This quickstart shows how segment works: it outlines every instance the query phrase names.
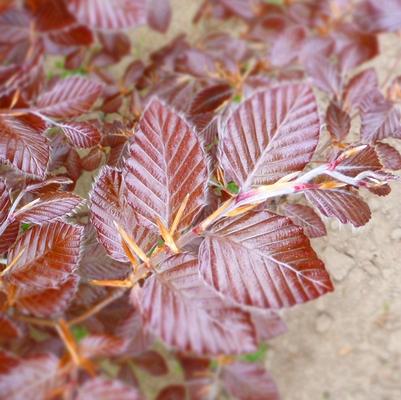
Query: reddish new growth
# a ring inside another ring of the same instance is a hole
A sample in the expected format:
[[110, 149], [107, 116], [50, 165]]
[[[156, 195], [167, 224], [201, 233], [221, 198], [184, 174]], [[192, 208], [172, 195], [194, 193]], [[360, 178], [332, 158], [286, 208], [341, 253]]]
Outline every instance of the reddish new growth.
[[[400, 138], [400, 77], [380, 85], [375, 70], [363, 64], [379, 55], [378, 34], [401, 29], [401, 2], [393, 0], [388, 8], [380, 0], [326, 1], [204, 0], [194, 21], [206, 25], [210, 19], [236, 19], [237, 33], [212, 32], [195, 42], [182, 34], [144, 59], [137, 59], [127, 29], [143, 24], [166, 33], [171, 16], [168, 0], [7, 0], [0, 5], [0, 252], [0, 399], [209, 399], [224, 398], [278, 400], [278, 390], [262, 363], [264, 343], [287, 329], [276, 311], [312, 300], [333, 290], [331, 279], [309, 240], [327, 234], [321, 215], [359, 228], [369, 221], [371, 213], [360, 192], [384, 196], [391, 192], [388, 183], [396, 178], [391, 172], [401, 168], [401, 155], [385, 139]], [[110, 67], [127, 60], [120, 76]], [[87, 182], [90, 177], [95, 177], [89, 194]]]

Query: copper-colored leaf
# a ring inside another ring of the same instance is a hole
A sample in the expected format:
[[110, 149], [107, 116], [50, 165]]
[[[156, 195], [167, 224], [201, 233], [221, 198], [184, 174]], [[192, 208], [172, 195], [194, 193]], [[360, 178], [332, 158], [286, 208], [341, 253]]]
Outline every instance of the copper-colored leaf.
[[68, 123], [63, 123], [61, 126], [64, 133], [72, 144], [76, 147], [81, 148], [87, 148], [92, 147], [98, 144], [101, 140], [101, 136], [99, 131], [94, 124], [87, 122], [70, 122]]
[[170, 0], [149, 0], [148, 3], [148, 8], [147, 21], [149, 26], [154, 29], [164, 34], [168, 29], [171, 19], [171, 9]]
[[144, 113], [130, 149], [130, 156], [126, 161], [124, 178], [128, 193], [128, 200], [137, 214], [142, 224], [158, 231], [156, 220], [161, 220], [165, 226], [170, 227], [179, 208], [188, 193], [189, 198], [185, 212], [180, 224], [180, 228], [188, 226], [199, 212], [205, 201], [205, 195], [208, 175], [206, 158], [199, 139], [189, 125], [174, 111], [157, 100], [153, 100]]
[[68, 279], [56, 287], [32, 290], [26, 288], [18, 290], [15, 299], [15, 307], [22, 313], [44, 318], [59, 316], [66, 310], [72, 301], [76, 293], [78, 285], [78, 276], [72, 274]]
[[375, 147], [381, 162], [385, 168], [393, 170], [397, 170], [401, 169], [401, 156], [399, 152], [393, 147], [388, 144], [384, 143], [376, 143]]
[[66, 281], [77, 268], [80, 255], [81, 237], [82, 229], [78, 226], [70, 225], [59, 221], [53, 223], [40, 226], [35, 226], [29, 230], [19, 238], [8, 254], [8, 260], [9, 264], [24, 248], [22, 255], [12, 269], [5, 274], [3, 279], [10, 283], [16, 284], [23, 288], [31, 289], [36, 288], [45, 288], [58, 287], [61, 283]]
[[93, 334], [84, 338], [79, 344], [80, 353], [84, 358], [105, 357], [109, 357], [120, 353], [123, 349], [124, 345], [123, 341], [119, 338], [114, 336], [103, 334]]
[[138, 310], [133, 310], [131, 303], [129, 311], [117, 326], [115, 332], [117, 336], [124, 340], [125, 344], [124, 354], [130, 356], [136, 356], [148, 350], [154, 340], [153, 336], [145, 330], [142, 317]]
[[384, 96], [379, 92], [371, 92], [369, 97], [364, 100], [360, 105], [361, 111], [361, 138], [363, 143], [373, 143], [379, 140], [389, 137], [401, 138], [401, 131], [400, 124], [401, 114], [398, 108], [390, 101], [384, 98]]
[[180, 254], [170, 258], [160, 266], [160, 272], [147, 279], [143, 288], [134, 289], [133, 298], [142, 313], [146, 326], [156, 335], [160, 337], [169, 345], [177, 348], [182, 351], [190, 351], [201, 354], [233, 354], [255, 350], [255, 331], [248, 314], [225, 304], [214, 292], [203, 283], [199, 275], [197, 258], [189, 254]]
[[4, 180], [0, 178], [0, 226], [4, 223], [7, 218], [9, 209], [11, 205], [11, 201], [10, 196], [9, 189], [8, 189]]
[[0, 254], [1, 254], [7, 251], [13, 245], [17, 238], [19, 232], [19, 228], [20, 224], [16, 221], [7, 226], [7, 227], [4, 232], [0, 235]]
[[339, 107], [335, 102], [331, 102], [327, 110], [326, 114], [326, 118], [327, 128], [332, 137], [336, 140], [339, 141], [343, 140], [348, 134], [350, 130], [351, 124], [351, 119], [348, 113]]
[[378, 88], [378, 78], [375, 69], [370, 68], [361, 72], [353, 77], [347, 84], [343, 92], [344, 94], [343, 99], [346, 106], [351, 109], [358, 108], [361, 102], [365, 99], [369, 92]]
[[302, 227], [306, 235], [311, 238], [321, 237], [326, 235], [326, 230], [325, 226], [323, 222], [317, 213], [311, 208], [307, 206], [299, 204], [291, 204], [289, 203], [284, 205], [283, 209], [285, 214], [297, 225]]
[[111, 380], [102, 377], [98, 377], [87, 381], [79, 388], [76, 400], [138, 400], [141, 398], [136, 388], [129, 386], [122, 382], [116, 379]]
[[148, 373], [154, 376], [159, 376], [164, 375], [168, 373], [168, 366], [164, 357], [159, 353], [153, 350], [149, 350], [139, 355], [135, 356], [132, 360], [134, 364], [143, 369]]
[[400, 17], [401, 13], [401, 3], [397, 0], [364, 0], [358, 4], [355, 15], [355, 19], [361, 29], [365, 31], [377, 33], [380, 32], [389, 32], [398, 31], [401, 27], [401, 21]]
[[58, 31], [49, 33], [49, 39], [53, 42], [59, 45], [64, 46], [88, 46], [92, 44], [93, 40], [93, 35], [91, 31], [88, 27], [81, 25], [77, 25], [73, 24], [75, 25], [71, 25], [65, 29]]
[[29, 29], [30, 17], [28, 13], [24, 10], [14, 8], [10, 8], [10, 9], [0, 13], [0, 43], [16, 43], [29, 40]]
[[20, 399], [31, 400], [44, 399], [51, 394], [52, 390], [58, 386], [59, 382], [59, 360], [53, 354], [43, 354], [31, 357], [27, 357], [23, 359], [18, 359], [10, 369], [4, 373], [0, 373], [0, 398], [10, 400], [22, 400]]
[[187, 398], [186, 395], [186, 389], [184, 385], [174, 384], [165, 387], [161, 390], [156, 398], [156, 400], [184, 400]]
[[271, 308], [276, 309], [306, 302], [333, 290], [329, 275], [313, 250], [308, 239], [303, 233], [301, 228], [293, 224], [290, 219], [264, 211], [256, 212], [251, 211], [238, 217], [223, 220], [217, 223], [205, 232], [206, 237], [200, 248], [200, 271], [206, 282], [222, 294], [240, 304], [264, 308]]
[[269, 60], [274, 66], [279, 67], [283, 67], [287, 65], [295, 60], [302, 49], [303, 42], [306, 36], [306, 31], [304, 27], [297, 25], [289, 27], [279, 34], [277, 38], [274, 42], [271, 49]]
[[68, 5], [70, 10], [80, 22], [93, 28], [111, 30], [129, 28], [146, 22], [146, 0], [114, 0], [112, 3], [108, 0], [69, 0]]
[[101, 84], [81, 77], [70, 77], [58, 82], [48, 91], [41, 94], [37, 101], [37, 108], [40, 113], [53, 118], [70, 118], [82, 115], [90, 109], [99, 96], [102, 90]]
[[28, 205], [16, 213], [15, 216], [16, 220], [26, 223], [41, 224], [65, 217], [71, 214], [72, 212], [83, 201], [80, 197], [72, 193], [66, 192], [54, 192], [52, 193], [48, 193], [40, 197], [39, 201], [35, 201], [31, 206]]
[[19, 117], [4, 116], [0, 116], [0, 160], [9, 163], [22, 172], [43, 178], [45, 175], [49, 158], [49, 146], [47, 140], [42, 134], [46, 127], [42, 120], [36, 117], [28, 115]]
[[1, 313], [0, 314], [0, 342], [2, 341], [6, 341], [18, 338], [22, 336], [22, 332], [20, 327], [11, 319], [6, 315]]
[[127, 277], [132, 268], [128, 263], [123, 263], [115, 260], [110, 257], [105, 250], [104, 246], [97, 240], [95, 229], [91, 225], [89, 230], [86, 234], [83, 243], [83, 250], [79, 268], [79, 274], [86, 280], [99, 280], [110, 279], [114, 280], [123, 279]]
[[224, 368], [222, 374], [222, 378], [225, 388], [233, 398], [240, 400], [279, 400], [279, 394], [275, 383], [270, 373], [265, 370], [264, 366], [253, 363], [237, 362]]
[[365, 171], [380, 171], [383, 167], [380, 161], [377, 153], [372, 146], [362, 146], [361, 145], [362, 149], [358, 148], [351, 148], [340, 154], [338, 158], [334, 162], [335, 166], [335, 170], [341, 172], [342, 174], [354, 177], [361, 173]]
[[246, 20], [254, 18], [254, 12], [256, 9], [256, 3], [252, 0], [219, 0], [219, 2], [227, 8], [233, 14]]
[[313, 82], [318, 88], [332, 96], [338, 97], [341, 92], [341, 77], [338, 66], [334, 64], [331, 60], [326, 57], [319, 55], [315, 55], [314, 57], [310, 57], [305, 63], [305, 69], [307, 74], [311, 77]]
[[339, 189], [333, 190], [310, 190], [306, 191], [306, 197], [324, 216], [337, 218], [342, 223], [351, 223], [353, 226], [358, 227], [365, 225], [370, 220], [371, 214], [369, 207], [358, 194], [350, 191]]
[[111, 257], [118, 261], [127, 262], [129, 261], [122, 245], [121, 238], [115, 225], [115, 222], [124, 229], [128, 234], [144, 252], [149, 251], [156, 241], [155, 236], [149, 232], [149, 230], [141, 226], [138, 222], [133, 209], [127, 202], [122, 183], [122, 173], [109, 167], [104, 167], [100, 173], [90, 195], [91, 207], [91, 221], [97, 232], [99, 240], [104, 246]]
[[83, 169], [87, 171], [93, 171], [97, 169], [102, 164], [103, 158], [103, 151], [97, 147], [91, 149], [89, 153], [81, 159], [81, 164]]
[[176, 355], [182, 367], [185, 379], [186, 386], [188, 390], [189, 398], [192, 400], [202, 400], [206, 397], [211, 394], [210, 392], [213, 386], [213, 373], [210, 369], [211, 360], [208, 358], [195, 357], [191, 355], [181, 353]]
[[220, 153], [221, 163], [226, 174], [226, 181], [234, 180], [243, 190], [251, 186], [271, 183], [292, 172], [301, 170], [310, 160], [318, 142], [320, 126], [315, 98], [310, 87], [299, 84], [291, 84], [270, 89], [256, 94], [241, 104], [228, 119], [221, 132]]
[[212, 112], [214, 111], [230, 98], [233, 94], [233, 90], [229, 84], [223, 83], [219, 83], [205, 88], [200, 91], [193, 99], [191, 105], [189, 113], [192, 115], [202, 114]]
[[277, 313], [270, 310], [262, 310], [254, 309], [251, 311], [252, 319], [256, 331], [258, 342], [264, 342], [281, 335], [287, 332], [287, 327], [285, 323], [281, 317]]

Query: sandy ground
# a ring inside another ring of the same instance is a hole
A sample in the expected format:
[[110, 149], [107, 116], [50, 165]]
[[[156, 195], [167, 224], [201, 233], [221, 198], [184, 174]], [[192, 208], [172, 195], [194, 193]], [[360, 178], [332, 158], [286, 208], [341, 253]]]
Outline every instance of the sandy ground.
[[[339, 225], [335, 220], [327, 221], [328, 236], [322, 239], [314, 240], [312, 244], [325, 263], [335, 281], [336, 291], [311, 303], [288, 310], [283, 314], [290, 330], [287, 334], [272, 341], [268, 364], [277, 381], [284, 400], [401, 400], [401, 211], [399, 206], [401, 202], [401, 184], [394, 184], [392, 193], [386, 198], [373, 197], [369, 194], [365, 196], [372, 210], [372, 220], [363, 228], [356, 230], [349, 226]], [[385, 35], [380, 40], [382, 55], [369, 64], [376, 67], [382, 82], [387, 75], [389, 69], [401, 56], [401, 40], [393, 36]], [[401, 75], [401, 67], [394, 71], [394, 76]], [[395, 141], [391, 143], [401, 150], [401, 145]]]
[[[284, 400], [401, 400], [401, 211], [399, 205], [401, 197], [401, 185], [395, 185], [392, 192], [386, 199], [366, 196], [373, 213], [372, 219], [368, 225], [359, 230], [346, 226], [341, 226], [334, 220], [327, 221], [328, 237], [312, 242], [316, 250], [326, 263], [336, 285], [335, 292], [309, 304], [293, 308], [283, 313], [290, 330], [287, 334], [272, 341], [268, 357], [268, 365], [276, 379]], [[143, 54], [158, 47], [179, 32], [187, 30], [194, 31], [191, 27], [191, 17], [200, 1], [174, 0], [174, 21], [166, 37], [143, 28], [133, 34], [136, 55]], [[401, 42], [384, 38], [381, 42], [384, 54], [374, 62], [383, 78], [386, 70], [400, 54]], [[195, 31], [193, 38], [206, 28], [198, 27]]]

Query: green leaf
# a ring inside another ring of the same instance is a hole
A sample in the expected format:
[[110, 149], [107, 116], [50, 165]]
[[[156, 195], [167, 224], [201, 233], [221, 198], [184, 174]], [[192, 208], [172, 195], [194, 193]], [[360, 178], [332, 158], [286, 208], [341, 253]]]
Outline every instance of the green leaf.
[[262, 362], [265, 360], [268, 348], [267, 344], [265, 343], [261, 343], [257, 351], [252, 353], [245, 354], [239, 357], [241, 361], [249, 362], [254, 363]]
[[76, 341], [79, 342], [89, 335], [89, 332], [85, 326], [78, 325], [74, 325], [71, 329], [73, 335]]
[[216, 359], [212, 359], [210, 363], [210, 368], [214, 371], [215, 371], [219, 368], [219, 364], [217, 360]]
[[237, 194], [239, 191], [239, 187], [235, 182], [231, 181], [229, 183], [228, 181], [226, 188], [230, 193]]
[[242, 98], [241, 94], [237, 94], [233, 96], [232, 101], [233, 103], [237, 103], [237, 104], [241, 102]]
[[29, 223], [22, 223], [21, 226], [22, 231], [25, 232], [31, 228], [29, 227], [33, 226]]

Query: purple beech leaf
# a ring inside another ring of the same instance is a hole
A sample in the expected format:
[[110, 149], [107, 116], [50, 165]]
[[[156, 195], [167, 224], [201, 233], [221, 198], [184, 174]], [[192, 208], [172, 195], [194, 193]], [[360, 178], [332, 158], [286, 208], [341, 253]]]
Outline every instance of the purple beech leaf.
[[336, 189], [334, 190], [309, 190], [305, 192], [306, 197], [311, 204], [318, 209], [320, 213], [327, 217], [334, 217], [344, 224], [349, 223], [356, 227], [359, 227], [364, 225], [370, 220], [371, 214], [369, 207], [362, 199], [359, 195], [353, 192], [342, 189]]
[[401, 116], [399, 109], [390, 101], [384, 98], [384, 97], [379, 91], [374, 91], [360, 104], [361, 114], [361, 139], [363, 143], [373, 143], [379, 140], [389, 137], [401, 138], [400, 120]]
[[31, 289], [20, 289], [17, 293], [15, 300], [15, 307], [22, 313], [32, 315], [36, 317], [43, 318], [54, 317], [63, 313], [67, 309], [74, 298], [78, 288], [79, 276], [72, 274], [66, 281], [62, 282], [59, 286], [50, 288], [30, 290]]
[[8, 254], [8, 263], [15, 259], [21, 251], [25, 249], [16, 264], [4, 275], [3, 280], [8, 283], [16, 284], [20, 288], [34, 289], [47, 288], [56, 288], [62, 283], [66, 281], [77, 268], [80, 256], [82, 228], [78, 226], [70, 225], [64, 222], [56, 221], [56, 222], [39, 226], [34, 226], [19, 238]]
[[99, 357], [108, 357], [117, 355], [121, 353], [124, 347], [124, 341], [117, 337], [105, 334], [91, 334], [80, 341], [79, 346], [79, 353], [84, 357], [88, 359]]
[[86, 280], [125, 279], [133, 269], [130, 264], [117, 261], [111, 258], [107, 253], [104, 246], [97, 239], [96, 231], [92, 225], [90, 228], [85, 231], [85, 237], [83, 243], [83, 250], [79, 268], [79, 275]]
[[189, 199], [178, 229], [188, 227], [200, 211], [205, 202], [208, 173], [206, 157], [201, 144], [196, 134], [186, 122], [174, 111], [166, 106], [158, 100], [153, 100], [146, 109], [141, 119], [124, 168], [124, 182], [127, 189], [128, 201], [137, 214], [141, 224], [151, 229], [158, 231], [156, 219], [161, 220], [166, 226], [170, 227], [179, 208], [188, 193]]
[[223, 385], [232, 397], [239, 400], [278, 400], [280, 398], [277, 387], [270, 373], [261, 365], [253, 363], [238, 362], [224, 367], [222, 374]]
[[289, 27], [282, 32], [273, 43], [268, 60], [276, 67], [283, 67], [289, 64], [294, 61], [302, 50], [302, 46], [306, 35], [306, 31], [304, 27], [297, 25]]
[[303, 228], [304, 232], [308, 237], [313, 238], [321, 237], [327, 234], [325, 226], [323, 222], [317, 213], [310, 207], [304, 205], [298, 204], [292, 204], [288, 203], [283, 206], [284, 213], [292, 220], [294, 224], [299, 226]]
[[4, 223], [7, 218], [9, 209], [11, 205], [10, 193], [8, 187], [7, 189], [6, 182], [2, 179], [0, 177], [0, 226]]
[[230, 12], [237, 16], [246, 20], [252, 19], [255, 15], [256, 4], [254, 0], [218, 0], [221, 4], [225, 6]]
[[327, 128], [330, 134], [334, 139], [338, 141], [342, 141], [348, 134], [350, 130], [351, 126], [351, 119], [348, 113], [342, 109], [335, 103], [331, 102], [327, 110], [326, 114], [326, 118]]
[[159, 376], [163, 375], [168, 374], [169, 369], [165, 359], [161, 354], [152, 350], [150, 350], [133, 357], [132, 362], [139, 367], [143, 369], [148, 373], [154, 376]]
[[0, 116], [0, 161], [7, 162], [22, 172], [37, 177], [44, 178], [49, 160], [49, 155], [50, 151], [48, 141], [42, 134], [46, 127], [43, 121], [37, 117], [29, 115], [25, 115], [20, 117]]
[[19, 325], [7, 316], [7, 315], [0, 313], [0, 343], [4, 341], [7, 341], [15, 339], [20, 338], [24, 335]]
[[305, 69], [307, 74], [312, 80], [315, 85], [320, 89], [328, 94], [332, 96], [338, 97], [341, 92], [341, 85], [342, 85], [340, 72], [339, 71], [337, 65], [333, 64], [327, 57], [319, 56], [314, 56], [305, 61]]
[[24, 10], [13, 8], [3, 11], [0, 15], [0, 43], [9, 43], [16, 44], [22, 41], [28, 41], [30, 34], [29, 28], [30, 20], [30, 16], [28, 12]]
[[102, 92], [102, 85], [97, 82], [80, 77], [70, 77], [59, 81], [48, 91], [41, 94], [38, 99], [36, 106], [38, 111], [42, 114], [52, 118], [70, 118], [79, 116], [89, 111]]
[[60, 383], [59, 370], [59, 359], [55, 356], [51, 354], [41, 354], [39, 355], [25, 357], [22, 359], [14, 359], [9, 368], [4, 372], [0, 369], [0, 398], [10, 400], [22, 400], [20, 399], [31, 400], [44, 399], [51, 395], [52, 390], [58, 387]]
[[75, 147], [82, 148], [90, 148], [100, 143], [101, 137], [100, 133], [96, 126], [88, 122], [70, 122], [68, 123], [63, 123], [61, 126], [64, 133], [68, 139]]
[[154, 338], [144, 329], [142, 317], [138, 310], [135, 310], [131, 307], [124, 319], [117, 325], [115, 333], [119, 337], [125, 342], [124, 354], [133, 357], [137, 356], [148, 350], [154, 342]]
[[111, 2], [108, 0], [69, 0], [68, 7], [71, 12], [77, 19], [81, 23], [92, 28], [102, 30], [118, 30], [132, 27], [146, 23], [146, 0], [114, 0]]
[[180, 254], [171, 257], [160, 266], [158, 273], [147, 279], [143, 287], [133, 289], [132, 295], [134, 302], [138, 307], [143, 316], [145, 324], [151, 332], [160, 337], [169, 345], [182, 351], [189, 351], [201, 354], [235, 354], [254, 351], [256, 347], [255, 331], [249, 314], [239, 309], [225, 304], [213, 290], [205, 285], [198, 274], [198, 259], [189, 254]]
[[257, 338], [258, 342], [262, 342], [267, 341], [273, 338], [281, 335], [287, 332], [287, 327], [285, 323], [281, 317], [277, 313], [270, 310], [251, 309], [250, 311], [252, 318], [253, 323], [256, 330]]
[[311, 159], [317, 145], [319, 137], [320, 125], [315, 98], [310, 87], [300, 84], [293, 84], [278, 87], [257, 93], [242, 103], [231, 115], [221, 129], [220, 152], [220, 161], [226, 175], [226, 181], [235, 181], [243, 191], [254, 185], [259, 185], [271, 183], [292, 172], [302, 170]]
[[148, 0], [148, 10], [147, 17], [148, 25], [152, 28], [162, 33], [166, 33], [169, 27], [171, 20], [171, 9], [170, 0]]
[[60, 31], [50, 32], [48, 36], [49, 40], [61, 46], [88, 46], [92, 44], [94, 40], [93, 34], [90, 29], [85, 26], [81, 25], [71, 25]]
[[147, 228], [140, 225], [137, 219], [133, 208], [127, 202], [122, 180], [122, 173], [119, 171], [106, 166], [100, 172], [90, 194], [90, 199], [91, 221], [97, 233], [99, 241], [103, 244], [108, 254], [115, 260], [123, 262], [129, 262], [121, 242], [121, 238], [114, 223], [115, 222], [121, 226], [134, 240], [143, 251], [148, 252], [157, 240], [157, 239]]
[[[354, 153], [349, 156], [342, 158], [341, 155], [334, 162], [335, 170], [349, 176], [354, 177], [361, 173], [365, 171], [378, 171], [382, 170], [383, 166], [380, 161], [377, 153], [372, 146], [365, 146], [362, 150], [356, 151], [352, 148], [348, 150]], [[345, 153], [348, 151], [346, 149]]]
[[128, 385], [117, 379], [108, 379], [101, 377], [93, 378], [85, 382], [78, 390], [78, 394], [75, 400], [139, 400], [141, 397], [136, 388]]
[[381, 162], [385, 168], [392, 170], [397, 170], [401, 169], [401, 156], [399, 152], [393, 147], [386, 143], [382, 143], [378, 142], [380, 143], [376, 143], [375, 148]]
[[399, 0], [365, 0], [359, 3], [354, 16], [357, 24], [358, 24], [362, 31], [373, 32], [373, 33], [398, 31], [401, 27], [401, 4]]
[[161, 390], [156, 398], [156, 400], [183, 400], [187, 399], [185, 386], [180, 384], [172, 384], [167, 386], [166, 386]]
[[343, 101], [345, 105], [348, 109], [355, 109], [359, 107], [362, 102], [367, 96], [371, 91], [378, 89], [378, 79], [377, 74], [375, 69], [370, 68], [363, 71], [351, 78], [345, 87], [343, 93]]
[[232, 97], [233, 93], [233, 89], [228, 84], [224, 83], [219, 83], [207, 87], [198, 92], [192, 101], [190, 109], [189, 114], [193, 115], [209, 113], [214, 111]]
[[67, 192], [52, 192], [39, 197], [39, 201], [30, 206], [21, 210], [15, 216], [15, 220], [26, 223], [41, 224], [53, 221], [53, 220], [68, 216], [82, 203], [82, 199], [77, 195]]
[[7, 227], [4, 232], [0, 235], [0, 254], [2, 254], [9, 250], [9, 249], [15, 242], [17, 238], [19, 232], [19, 228], [20, 226], [19, 222], [14, 222], [7, 226]]
[[301, 228], [293, 224], [290, 219], [264, 211], [256, 212], [252, 211], [234, 218], [225, 219], [217, 223], [205, 232], [205, 239], [199, 250], [200, 264], [200, 272], [207, 283], [213, 287], [221, 294], [239, 304], [261, 308], [267, 308], [276, 309], [306, 302], [333, 290], [329, 275], [313, 250], [308, 239], [303, 233]]
[[201, 357], [195, 357], [189, 354], [179, 353], [176, 356], [182, 367], [184, 375], [186, 386], [188, 390], [189, 398], [192, 400], [201, 400], [211, 394], [211, 390], [213, 386], [213, 376], [210, 372], [210, 365], [211, 361], [209, 358]]

